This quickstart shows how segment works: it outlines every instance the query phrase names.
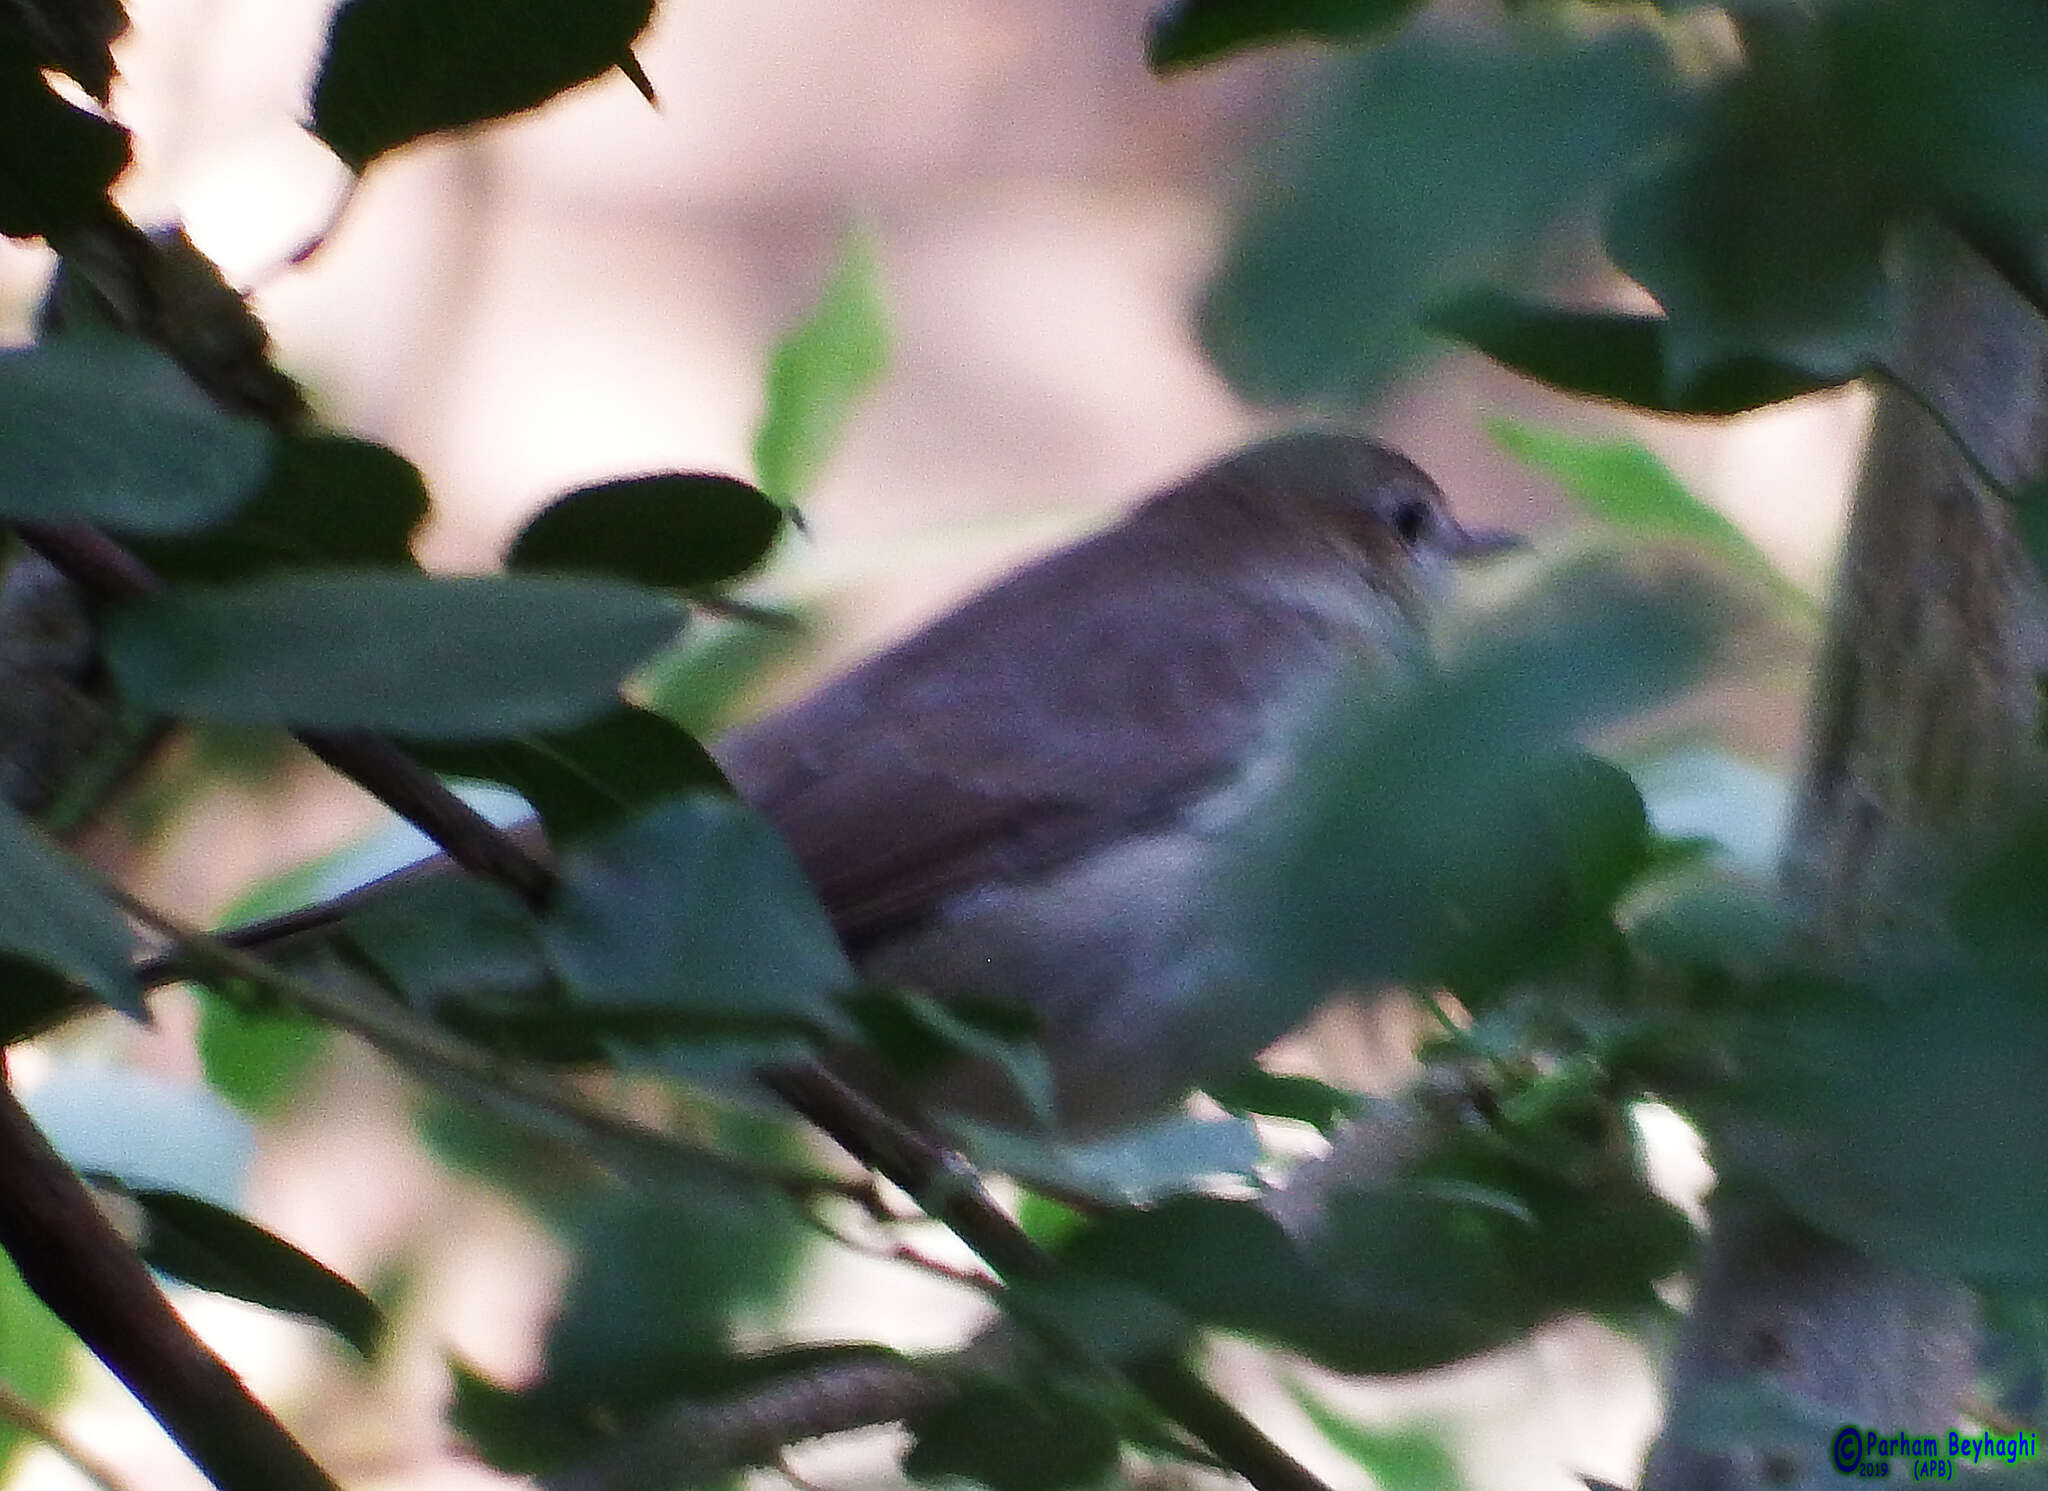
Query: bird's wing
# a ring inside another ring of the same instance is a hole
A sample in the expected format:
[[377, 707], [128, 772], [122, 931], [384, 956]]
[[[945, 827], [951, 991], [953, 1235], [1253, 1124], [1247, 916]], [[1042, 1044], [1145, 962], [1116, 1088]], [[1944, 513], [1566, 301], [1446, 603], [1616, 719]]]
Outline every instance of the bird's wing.
[[1149, 821], [1163, 821], [1236, 772], [1301, 669], [1346, 647], [1335, 624], [1316, 608], [1185, 582], [1096, 588], [1070, 566], [1056, 577], [1066, 595], [1093, 596], [1087, 604], [1062, 604], [1059, 595], [1005, 595], [1042, 582], [1029, 570], [796, 705], [723, 740], [715, 752], [737, 789], [785, 834], [846, 940], [855, 945], [921, 916], [950, 895], [996, 879], [1034, 875]]

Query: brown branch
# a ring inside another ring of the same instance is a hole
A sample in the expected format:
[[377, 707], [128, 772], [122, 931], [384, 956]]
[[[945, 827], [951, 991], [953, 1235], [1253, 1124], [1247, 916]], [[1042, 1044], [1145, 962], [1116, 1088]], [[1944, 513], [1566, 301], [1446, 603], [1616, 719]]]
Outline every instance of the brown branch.
[[32, 1291], [114, 1372], [212, 1482], [223, 1491], [339, 1491], [335, 1483], [249, 1391], [232, 1370], [203, 1344], [170, 1306], [138, 1257], [103, 1216], [80, 1179], [51, 1148], [4, 1083], [0, 1081], [0, 1241]]

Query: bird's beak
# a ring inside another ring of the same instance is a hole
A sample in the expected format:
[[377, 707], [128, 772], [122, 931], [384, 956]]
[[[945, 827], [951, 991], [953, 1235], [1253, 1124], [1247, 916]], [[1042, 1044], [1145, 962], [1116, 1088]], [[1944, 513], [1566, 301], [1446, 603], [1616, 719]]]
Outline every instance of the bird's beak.
[[1529, 540], [1510, 530], [1495, 528], [1471, 529], [1458, 524], [1449, 538], [1446, 551], [1451, 558], [1461, 562], [1530, 548]]

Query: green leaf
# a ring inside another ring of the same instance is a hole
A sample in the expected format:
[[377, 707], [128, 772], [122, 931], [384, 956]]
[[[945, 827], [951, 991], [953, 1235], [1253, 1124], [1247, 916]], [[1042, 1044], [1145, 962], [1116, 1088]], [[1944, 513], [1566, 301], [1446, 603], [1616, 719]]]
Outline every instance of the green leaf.
[[[2048, 1000], [2043, 1000], [2036, 958], [2024, 978], [1993, 975], [1961, 966], [1887, 968], [1884, 981], [1862, 987], [1786, 977], [1770, 982], [1733, 1053], [1737, 1076], [1695, 1099], [1691, 1110], [1708, 1134], [1717, 1174], [1763, 1181], [1786, 1207], [1824, 1231], [1875, 1255], [1986, 1286], [2039, 1288], [2048, 1281], [2048, 1116], [2038, 1098], [2038, 1074], [2048, 1062]], [[1938, 1210], [1900, 1205], [1902, 1186], [1938, 1186], [1944, 1203]]]
[[1462, 1491], [1465, 1484], [1441, 1431], [1423, 1426], [1386, 1430], [1369, 1428], [1336, 1411], [1299, 1382], [1288, 1384], [1289, 1394], [1331, 1444], [1369, 1474], [1379, 1491]]
[[119, 911], [88, 879], [13, 810], [0, 803], [0, 950], [69, 977], [118, 1009], [140, 1017], [143, 1011], [141, 995], [130, 971], [132, 937]]
[[57, 96], [40, 75], [46, 60], [20, 31], [0, 20], [0, 234], [22, 238], [43, 236], [71, 228], [104, 207], [109, 189], [129, 160], [128, 134], [116, 124], [77, 108]]
[[534, 914], [510, 888], [469, 877], [425, 877], [396, 885], [349, 914], [348, 939], [414, 1008], [442, 1017], [445, 1004], [529, 1003], [549, 982]]
[[1417, 30], [1338, 72], [1267, 171], [1250, 214], [1239, 225], [1220, 276], [1208, 289], [1200, 315], [1202, 343], [1237, 390], [1261, 401], [1364, 399], [1397, 372], [1415, 349], [1414, 321], [1430, 303], [1513, 262], [1558, 215], [1589, 197], [1657, 140], [1684, 97], [1663, 46], [1639, 29], [1618, 26], [1590, 44], [1567, 45], [1532, 27], [1506, 42]]
[[780, 1019], [826, 1028], [843, 1025], [834, 1001], [859, 983], [825, 912], [786, 844], [765, 821], [732, 798], [699, 793], [655, 805], [624, 824], [568, 849], [559, 864], [559, 888], [546, 916], [544, 936], [553, 965], [577, 1001], [594, 1006]]
[[624, 703], [571, 730], [477, 743], [409, 741], [406, 749], [429, 768], [446, 775], [499, 782], [524, 797], [547, 826], [550, 840], [560, 846], [614, 823], [654, 801], [692, 790], [722, 790], [726, 786], [719, 768], [695, 737], [659, 716]]
[[1455, 296], [1428, 311], [1424, 322], [1432, 331], [1461, 340], [1506, 367], [1561, 391], [1660, 413], [1711, 416], [1742, 413], [1838, 385], [1842, 380], [1820, 380], [1798, 369], [1762, 359], [1721, 363], [1695, 379], [1682, 398], [1672, 398], [1674, 381], [1666, 348], [1668, 324], [1662, 317], [1575, 311], [1531, 303], [1497, 291], [1473, 291]]
[[1678, 404], [1703, 401], [1706, 390], [1759, 362], [1786, 368], [1824, 385], [1859, 376], [1891, 343], [1898, 298], [1881, 259], [1887, 225], [1884, 201], [1823, 83], [1791, 69], [1752, 69], [1722, 86], [1709, 116], [1684, 150], [1660, 162], [1617, 195], [1608, 218], [1607, 242], [1615, 262], [1655, 296], [1669, 318], [1663, 337], [1666, 400]]
[[381, 1310], [359, 1288], [293, 1246], [236, 1213], [179, 1191], [134, 1190], [125, 1192], [145, 1210], [149, 1224], [139, 1251], [151, 1267], [193, 1286], [320, 1322], [367, 1357], [377, 1352], [384, 1326]]
[[1824, 10], [1826, 43], [1851, 126], [1893, 190], [1971, 221], [2048, 228], [2048, 104], [2039, 82], [2048, 72], [2048, 31], [2033, 0], [1949, 0], [1935, 7], [1904, 0], [1874, 0]]
[[137, 340], [99, 334], [77, 334], [0, 355], [0, 518], [43, 523], [82, 522], [124, 533], [163, 534], [205, 527], [226, 516], [259, 489], [272, 460], [273, 438], [259, 423], [222, 413], [165, 354]]
[[1251, 47], [1297, 38], [1339, 42], [1360, 41], [1403, 21], [1420, 6], [1420, 0], [1171, 0], [1151, 17], [1147, 30], [1147, 61], [1155, 71], [1166, 73], [1205, 63]]
[[1114, 1471], [1120, 1439], [1114, 1424], [1097, 1403], [1076, 1393], [1043, 1386], [1036, 1392], [1007, 1382], [991, 1381], [977, 1384], [909, 1424], [914, 1441], [903, 1462], [904, 1472], [914, 1479], [929, 1482], [960, 1476], [999, 1491], [1052, 1491], [1101, 1483]]
[[576, 726], [615, 704], [618, 681], [676, 632], [683, 614], [670, 598], [618, 582], [556, 576], [438, 577], [370, 570], [337, 569], [280, 573], [233, 587], [185, 587], [119, 608], [109, 615], [104, 633], [109, 666], [130, 698], [161, 713], [259, 725], [370, 729], [422, 736], [479, 739]]
[[427, 512], [428, 492], [419, 472], [400, 455], [373, 442], [328, 433], [295, 431], [278, 435], [275, 461], [264, 485], [225, 522], [195, 533], [134, 541], [130, 546], [156, 573], [173, 582], [231, 583], [286, 568], [319, 565], [413, 567], [410, 539]]
[[858, 402], [869, 392], [886, 367], [890, 356], [888, 327], [871, 244], [863, 233], [850, 234], [834, 272], [813, 310], [781, 340], [772, 355], [767, 379], [766, 407], [754, 441], [754, 465], [763, 490], [776, 502], [790, 507], [807, 495], [827, 462]]
[[1145, 1205], [1167, 1196], [1213, 1185], [1221, 1177], [1247, 1178], [1263, 1156], [1255, 1129], [1244, 1119], [1206, 1119], [1176, 1114], [1149, 1123], [1078, 1141], [1045, 1138], [961, 1119], [947, 1121], [946, 1130], [978, 1164], [1062, 1197], [1086, 1198], [1110, 1205]]
[[1593, 517], [1637, 535], [1653, 538], [1672, 537], [1693, 542], [1743, 573], [1765, 582], [1780, 599], [1803, 614], [1812, 612], [1813, 604], [1735, 524], [1688, 489], [1651, 450], [1637, 440], [1589, 438], [1497, 416], [1487, 421], [1488, 434], [1517, 460], [1554, 480]]
[[1698, 677], [1718, 646], [1717, 596], [1695, 578], [1664, 585], [1631, 576], [1607, 560], [1567, 564], [1509, 606], [1483, 619], [1444, 673], [1417, 683], [1392, 704], [1369, 694], [1329, 713], [1302, 749], [1294, 791], [1236, 833], [1210, 902], [1229, 930], [1215, 935], [1235, 961], [1214, 971], [1189, 1022], [1213, 1065], [1227, 1071], [1306, 1015], [1331, 989], [1397, 983], [1426, 988], [1450, 983], [1470, 1003], [1525, 975], [1547, 972], [1610, 922], [1602, 897], [1645, 864], [1649, 842], [1640, 803], [1612, 769], [1577, 757], [1571, 738], [1665, 700]]
[[[78, 1359], [75, 1338], [22, 1279], [12, 1261], [0, 1256], [0, 1383], [35, 1407], [47, 1412], [56, 1410], [73, 1389]], [[11, 1472], [20, 1451], [39, 1443], [10, 1415], [0, 1419], [0, 1474]]]
[[1205, 1091], [1231, 1113], [1283, 1118], [1313, 1126], [1326, 1135], [1364, 1111], [1367, 1103], [1363, 1096], [1310, 1077], [1269, 1072], [1254, 1065], [1225, 1080], [1208, 1084]]
[[750, 484], [731, 477], [701, 473], [669, 473], [623, 479], [575, 490], [550, 503], [525, 526], [506, 555], [507, 568], [607, 575], [657, 588], [686, 591], [733, 579], [762, 563], [780, 532], [785, 513]]
[[425, 135], [465, 127], [537, 107], [563, 91], [594, 79], [628, 60], [631, 44], [649, 22], [653, 0], [583, 0], [568, 6], [551, 0], [346, 0], [334, 15], [312, 97], [311, 130], [358, 174], [379, 156]]

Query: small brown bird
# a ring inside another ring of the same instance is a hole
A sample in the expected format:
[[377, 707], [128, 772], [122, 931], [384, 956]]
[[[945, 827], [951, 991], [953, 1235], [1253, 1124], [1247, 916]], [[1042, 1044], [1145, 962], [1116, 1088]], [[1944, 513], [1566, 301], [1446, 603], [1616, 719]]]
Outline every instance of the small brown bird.
[[[1145, 501], [1110, 528], [1026, 566], [796, 704], [723, 737], [712, 750], [737, 792], [784, 835], [865, 976], [937, 995], [1021, 1006], [1037, 1018], [1065, 1130], [1103, 1129], [1147, 1115], [1213, 1072], [1222, 1046], [1237, 1063], [1284, 1032], [1208, 975], [1219, 963], [1212, 885], [1234, 830], [1287, 791], [1295, 752], [1330, 700], [1397, 687], [1426, 651], [1426, 625], [1456, 560], [1517, 542], [1459, 526], [1430, 478], [1395, 451], [1357, 435], [1312, 430], [1269, 439], [1212, 464]], [[1002, 1080], [978, 1065], [953, 1072], [916, 1094], [925, 1107], [1017, 1121], [1027, 1113]]]
[[[880, 982], [1025, 1007], [1038, 1017], [1065, 1128], [1111, 1126], [1163, 1105], [1207, 1072], [1200, 979], [1208, 958], [1202, 899], [1230, 827], [1287, 787], [1291, 750], [1336, 688], [1397, 684], [1425, 648], [1425, 626], [1456, 560], [1514, 542], [1461, 528], [1424, 472], [1387, 447], [1351, 434], [1311, 430], [1266, 440], [1207, 467], [1144, 502], [1113, 527], [1032, 563], [791, 707], [724, 737], [713, 750], [737, 790], [785, 835], [865, 974]], [[986, 1071], [936, 1084], [927, 1101], [983, 1113], [995, 1108]], [[1252, 1032], [1256, 1046], [1285, 1030]]]

